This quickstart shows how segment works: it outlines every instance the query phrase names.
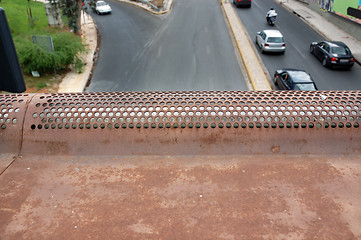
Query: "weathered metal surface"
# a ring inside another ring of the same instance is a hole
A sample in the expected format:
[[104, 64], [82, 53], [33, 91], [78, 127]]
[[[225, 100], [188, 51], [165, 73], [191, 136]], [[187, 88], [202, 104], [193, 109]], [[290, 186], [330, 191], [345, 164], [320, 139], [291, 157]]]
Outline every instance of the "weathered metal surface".
[[29, 105], [24, 125], [24, 142], [21, 154], [78, 155], [172, 155], [195, 154], [323, 154], [360, 154], [361, 131], [359, 126], [361, 122], [361, 91], [330, 91], [304, 92], [290, 91], [226, 92], [140, 92], [106, 93], [52, 94], [35, 95]]
[[0, 95], [0, 110], [3, 127], [0, 131], [0, 162], [14, 161], [0, 176], [0, 239], [253, 239], [361, 239], [361, 101], [361, 91], [290, 92], [274, 91], [270, 92], [155, 92], [5, 95]]
[[78, 158], [43, 158], [38, 156], [18, 159], [0, 178], [0, 235], [3, 240], [18, 239], [253, 239], [320, 239], [337, 240], [342, 239], [355, 240], [361, 238], [361, 157], [327, 158], [317, 156], [299, 157], [284, 156], [276, 157], [219, 156], [170, 157], [164, 156], [153, 157], [105, 158], [100, 157]]
[[12, 162], [14, 156], [16, 156], [20, 153], [22, 141], [22, 137], [23, 124], [27, 105], [30, 99], [29, 95], [25, 94], [0, 94], [0, 173]]

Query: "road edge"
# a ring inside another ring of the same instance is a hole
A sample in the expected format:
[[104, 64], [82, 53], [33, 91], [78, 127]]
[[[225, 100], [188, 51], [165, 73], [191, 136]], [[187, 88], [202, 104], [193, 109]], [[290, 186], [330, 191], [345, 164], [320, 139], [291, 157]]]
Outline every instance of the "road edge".
[[272, 81], [270, 76], [259, 56], [255, 50], [252, 42], [245, 28], [236, 13], [234, 9], [229, 0], [221, 0], [220, 3], [221, 7], [222, 7], [231, 30], [231, 34], [232, 34], [236, 42], [237, 47], [239, 52], [248, 75], [250, 81], [254, 90], [272, 90]]

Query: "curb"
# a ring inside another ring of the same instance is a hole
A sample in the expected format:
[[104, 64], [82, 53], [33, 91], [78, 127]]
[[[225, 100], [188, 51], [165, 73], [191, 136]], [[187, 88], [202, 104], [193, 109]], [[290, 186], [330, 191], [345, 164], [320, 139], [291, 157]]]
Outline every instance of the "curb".
[[169, 0], [167, 3], [167, 5], [168, 5], [166, 10], [157, 12], [158, 11], [155, 11], [150, 8], [146, 7], [142, 4], [138, 4], [129, 0], [117, 0], [118, 2], [122, 2], [127, 4], [139, 7], [155, 15], [160, 15], [164, 14], [169, 13], [172, 8], [173, 4], [173, 0]]
[[[227, 11], [224, 6], [224, 0], [221, 0], [220, 3], [226, 17], [226, 19], [230, 27], [233, 37], [235, 40], [238, 50], [240, 54], [248, 76], [254, 90], [272, 90], [272, 82], [269, 74], [266, 70], [258, 54], [255, 50], [252, 42], [248, 34], [238, 16], [236, 18], [238, 23], [237, 26], [230, 20], [230, 16], [228, 15]], [[242, 39], [247, 46], [242, 48], [240, 42], [241, 42], [239, 38], [240, 36], [235, 33], [235, 31], [239, 27], [244, 35], [245, 39]], [[250, 52], [246, 53], [249, 48]], [[233, 6], [231, 11], [234, 11]], [[227, 3], [231, 4], [228, 0]], [[253, 71], [251, 70], [253, 67]]]

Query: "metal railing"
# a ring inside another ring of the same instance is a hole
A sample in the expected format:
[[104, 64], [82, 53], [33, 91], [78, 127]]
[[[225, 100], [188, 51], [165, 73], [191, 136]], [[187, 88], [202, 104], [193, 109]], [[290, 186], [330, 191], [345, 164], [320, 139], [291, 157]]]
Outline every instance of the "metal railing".
[[57, 155], [189, 155], [199, 154], [203, 155], [246, 154], [361, 154], [361, 91], [206, 91], [208, 92], [196, 91], [192, 92], [143, 92], [48, 94], [0, 94], [0, 153], [9, 152], [18, 152], [22, 154]]
[[146, 0], [137, 0], [135, 1], [143, 3], [147, 5], [153, 9], [157, 11], [161, 11], [160, 10], [158, 7]]

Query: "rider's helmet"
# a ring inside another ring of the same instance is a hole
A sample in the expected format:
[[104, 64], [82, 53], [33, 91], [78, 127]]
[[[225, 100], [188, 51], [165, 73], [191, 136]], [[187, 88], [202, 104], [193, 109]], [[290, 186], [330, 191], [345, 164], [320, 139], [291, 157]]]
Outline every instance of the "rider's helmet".
[[270, 10], [274, 10], [273, 6], [272, 8], [271, 6]]

